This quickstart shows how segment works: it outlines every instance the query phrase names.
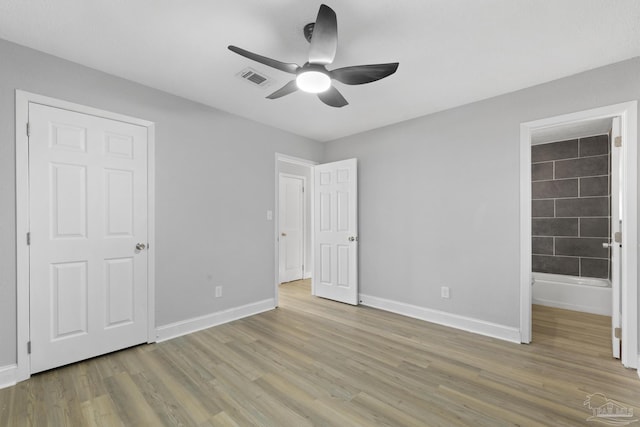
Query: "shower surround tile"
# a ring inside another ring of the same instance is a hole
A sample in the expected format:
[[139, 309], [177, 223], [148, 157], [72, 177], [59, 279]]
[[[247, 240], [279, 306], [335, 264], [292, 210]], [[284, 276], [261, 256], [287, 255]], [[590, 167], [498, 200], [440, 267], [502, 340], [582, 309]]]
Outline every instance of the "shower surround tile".
[[553, 162], [546, 162], [544, 163], [538, 163], [532, 164], [532, 181], [548, 180], [553, 179]]
[[609, 248], [603, 248], [603, 243], [607, 243], [609, 239], [593, 238], [575, 238], [557, 237], [555, 240], [555, 254], [559, 255], [587, 257], [601, 258], [608, 259], [609, 252]]
[[563, 180], [557, 180], [533, 182], [532, 185], [532, 197], [535, 199], [547, 199], [551, 198], [574, 197], [578, 196], [578, 179], [565, 179]]
[[609, 153], [609, 146], [608, 135], [600, 135], [589, 137], [579, 139], [579, 156], [583, 157], [599, 155], [605, 155]]
[[556, 199], [556, 217], [605, 217], [609, 216], [609, 197], [593, 197], [591, 198], [582, 198], [560, 199]]
[[568, 160], [564, 160], [555, 162], [555, 171], [554, 178], [557, 179], [578, 177], [608, 175], [608, 155], [591, 157]]
[[544, 256], [539, 255], [532, 255], [532, 271], [537, 272], [578, 276], [579, 274], [580, 265], [578, 257]]
[[580, 197], [597, 196], [609, 196], [609, 176], [602, 176], [600, 177], [592, 177], [580, 178]]
[[532, 200], [532, 218], [541, 217], [555, 217], [555, 204], [554, 200]]
[[609, 173], [610, 151], [608, 135], [600, 135], [532, 146], [532, 186], [532, 254], [533, 272], [540, 272], [602, 278], [610, 277], [609, 249], [602, 247], [602, 243], [609, 241], [610, 217], [610, 180]]
[[535, 255], [553, 255], [554, 247], [553, 241], [553, 237], [532, 237], [532, 253]]
[[588, 258], [581, 258], [580, 261], [581, 276], [587, 277], [604, 278], [604, 279], [609, 278], [609, 268], [610, 264], [608, 260], [604, 259]]
[[578, 218], [536, 218], [532, 220], [532, 236], [578, 236]]
[[603, 237], [608, 238], [610, 230], [609, 218], [580, 218], [580, 222], [579, 226], [580, 230], [579, 232], [581, 237]]
[[552, 160], [574, 158], [578, 157], [578, 140], [574, 139], [546, 144], [541, 144], [532, 146], [532, 162], [534, 163]]

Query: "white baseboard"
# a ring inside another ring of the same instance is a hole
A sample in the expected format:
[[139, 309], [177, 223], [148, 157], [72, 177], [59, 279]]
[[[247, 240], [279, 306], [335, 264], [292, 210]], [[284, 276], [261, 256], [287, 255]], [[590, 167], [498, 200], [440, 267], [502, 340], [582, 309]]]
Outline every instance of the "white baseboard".
[[504, 340], [516, 343], [521, 343], [519, 328], [510, 327], [481, 320], [440, 311], [391, 300], [360, 294], [359, 296], [361, 304], [367, 306], [434, 323], [470, 332]]
[[312, 273], [309, 271], [305, 272], [304, 271], [303, 278], [304, 279], [310, 279], [312, 277]]
[[160, 342], [229, 322], [264, 312], [275, 308], [275, 300], [272, 298], [265, 300], [226, 310], [161, 326], [156, 329], [157, 342]]
[[0, 367], [0, 389], [12, 386], [16, 384], [17, 380], [17, 368], [18, 368], [16, 364], [9, 365]]

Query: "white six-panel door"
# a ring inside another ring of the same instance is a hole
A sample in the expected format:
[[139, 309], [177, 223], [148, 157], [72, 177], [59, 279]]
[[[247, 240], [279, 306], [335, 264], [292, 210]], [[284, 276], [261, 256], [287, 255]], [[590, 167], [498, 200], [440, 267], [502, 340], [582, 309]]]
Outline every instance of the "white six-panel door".
[[280, 282], [286, 282], [303, 279], [304, 249], [304, 178], [280, 174], [279, 181], [279, 226], [280, 230], [279, 243]]
[[358, 279], [357, 262], [358, 254], [357, 217], [357, 158], [314, 166], [314, 266], [312, 279], [315, 295], [326, 298], [354, 305], [358, 305]]
[[144, 127], [42, 105], [29, 103], [30, 257], [30, 311], [31, 373], [37, 372], [127, 347], [147, 341], [147, 131]]

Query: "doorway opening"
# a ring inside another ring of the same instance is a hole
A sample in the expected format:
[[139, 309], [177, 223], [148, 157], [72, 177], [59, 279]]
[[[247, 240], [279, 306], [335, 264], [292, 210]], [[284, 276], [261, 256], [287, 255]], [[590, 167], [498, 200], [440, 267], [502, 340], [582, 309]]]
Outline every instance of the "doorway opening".
[[296, 175], [279, 172], [279, 201], [278, 206], [279, 244], [279, 269], [280, 283], [286, 283], [310, 278], [310, 272], [304, 267], [309, 267], [309, 261], [307, 256], [310, 252], [310, 218], [307, 217], [309, 212], [309, 201], [306, 196], [308, 192], [307, 175]]
[[313, 176], [313, 166], [318, 163], [309, 160], [297, 158], [276, 153], [275, 212], [275, 259], [275, 302], [278, 307], [279, 285], [285, 283], [311, 279], [313, 267], [312, 230]]
[[[567, 310], [566, 315], [578, 312], [600, 315], [601, 323], [619, 325], [619, 317], [612, 319], [612, 297], [614, 293], [619, 296], [619, 271], [620, 267], [619, 244], [612, 241], [612, 237], [619, 229], [619, 167], [617, 147], [611, 145], [611, 140], [616, 138], [619, 126], [617, 119], [605, 118], [533, 131], [531, 151], [532, 195], [532, 295], [534, 317], [541, 323], [549, 321], [552, 326], [555, 315], [562, 316], [563, 311], [549, 309], [549, 307]], [[619, 340], [611, 344], [605, 339], [593, 339], [589, 344], [599, 348], [597, 352], [602, 353], [613, 344], [613, 356], [619, 358]], [[537, 331], [542, 331], [534, 322], [532, 339], [536, 342]]]
[[636, 132], [637, 104], [632, 102], [525, 123], [521, 125], [521, 336], [523, 344], [532, 341], [532, 302], [540, 305], [611, 316], [611, 352], [627, 367], [637, 368], [637, 202]]
[[[281, 283], [293, 280], [300, 276], [311, 278], [311, 295], [357, 306], [359, 301], [358, 284], [358, 206], [357, 159], [353, 158], [321, 164], [276, 153], [275, 174], [275, 225], [274, 230], [275, 258], [275, 306], [279, 304], [279, 287]], [[295, 239], [289, 239], [290, 228], [294, 230]], [[291, 221], [286, 216], [290, 214], [298, 219]], [[298, 235], [303, 234], [306, 229], [307, 239]], [[299, 189], [307, 183], [304, 193]], [[300, 220], [300, 211], [306, 212]], [[286, 205], [294, 205], [289, 210]]]

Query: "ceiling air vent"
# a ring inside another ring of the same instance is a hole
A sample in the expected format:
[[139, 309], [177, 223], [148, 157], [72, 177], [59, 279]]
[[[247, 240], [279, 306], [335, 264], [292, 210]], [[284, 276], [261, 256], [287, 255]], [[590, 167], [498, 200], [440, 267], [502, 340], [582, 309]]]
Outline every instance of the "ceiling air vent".
[[272, 82], [271, 78], [251, 68], [246, 68], [236, 75], [244, 80], [245, 80], [253, 85], [264, 88], [270, 86]]

